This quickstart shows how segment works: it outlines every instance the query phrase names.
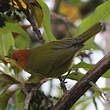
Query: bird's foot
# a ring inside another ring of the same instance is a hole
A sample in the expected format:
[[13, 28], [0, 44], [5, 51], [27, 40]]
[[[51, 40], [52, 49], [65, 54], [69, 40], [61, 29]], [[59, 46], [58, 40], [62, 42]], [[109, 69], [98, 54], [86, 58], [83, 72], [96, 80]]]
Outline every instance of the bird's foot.
[[60, 86], [65, 94], [67, 91], [67, 87], [66, 89], [65, 83], [66, 83], [68, 82], [64, 82], [66, 81], [60, 77], [59, 79], [60, 81]]

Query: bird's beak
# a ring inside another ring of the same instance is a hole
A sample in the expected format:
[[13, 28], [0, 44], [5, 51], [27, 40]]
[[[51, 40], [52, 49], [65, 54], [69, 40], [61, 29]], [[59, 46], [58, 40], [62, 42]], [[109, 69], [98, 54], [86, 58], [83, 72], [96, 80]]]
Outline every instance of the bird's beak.
[[7, 63], [9, 63], [11, 58], [10, 56], [5, 56], [4, 59]]

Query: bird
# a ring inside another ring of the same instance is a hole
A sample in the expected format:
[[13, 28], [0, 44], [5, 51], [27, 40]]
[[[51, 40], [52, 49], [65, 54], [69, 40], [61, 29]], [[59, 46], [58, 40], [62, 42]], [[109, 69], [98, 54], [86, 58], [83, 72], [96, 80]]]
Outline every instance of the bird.
[[[31, 74], [34, 79], [35, 77], [36, 83], [44, 78], [56, 78], [60, 77], [60, 76], [68, 71], [72, 68], [72, 64], [74, 56], [76, 53], [77, 52], [84, 46], [84, 42], [91, 38], [91, 36], [93, 36], [94, 35], [102, 29], [102, 26], [99, 24], [98, 24], [95, 26], [100, 28], [96, 28], [95, 32], [92, 32], [92, 35], [88, 35], [84, 37], [85, 36], [81, 36], [74, 38], [68, 38], [60, 40], [52, 41], [41, 45], [35, 48], [19, 50], [14, 51], [11, 55], [8, 56], [9, 59], [12, 59], [15, 64], [20, 68], [26, 71]], [[90, 34], [89, 30], [88, 33]]]

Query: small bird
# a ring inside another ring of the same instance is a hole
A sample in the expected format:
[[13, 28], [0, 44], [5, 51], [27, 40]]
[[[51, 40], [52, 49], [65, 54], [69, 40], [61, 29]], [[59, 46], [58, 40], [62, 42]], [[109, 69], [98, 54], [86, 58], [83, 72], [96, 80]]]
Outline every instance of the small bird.
[[[35, 48], [30, 49], [18, 50], [15, 51], [8, 57], [13, 60], [17, 66], [23, 69], [28, 72], [33, 76], [36, 78], [36, 82], [39, 81], [44, 78], [50, 78], [48, 77], [55, 78], [55, 77], [57, 78], [61, 76], [63, 74], [71, 69], [72, 65], [73, 58], [76, 52], [80, 50], [83, 46], [83, 43], [90, 38], [91, 38], [90, 34], [89, 36], [74, 38], [69, 38], [61, 40], [52, 41], [41, 45]], [[102, 26], [98, 24], [98, 27], [101, 26], [101, 28], [94, 32], [93, 35], [100, 31], [101, 30]]]

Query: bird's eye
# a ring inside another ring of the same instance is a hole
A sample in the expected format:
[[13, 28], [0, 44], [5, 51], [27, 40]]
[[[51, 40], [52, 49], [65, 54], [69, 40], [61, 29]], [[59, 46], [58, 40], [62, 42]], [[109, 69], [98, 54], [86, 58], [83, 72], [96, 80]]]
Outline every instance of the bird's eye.
[[17, 62], [18, 60], [18, 58], [13, 59]]

